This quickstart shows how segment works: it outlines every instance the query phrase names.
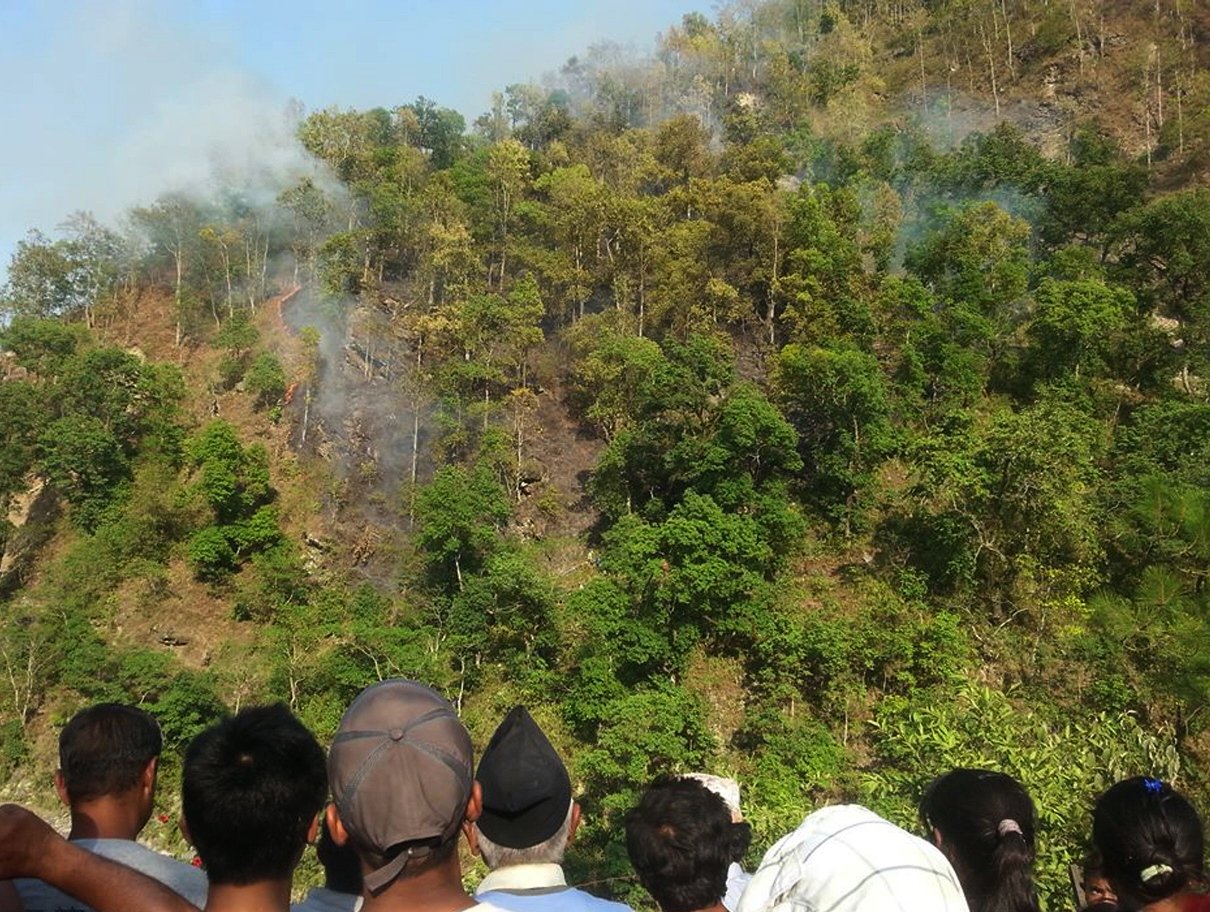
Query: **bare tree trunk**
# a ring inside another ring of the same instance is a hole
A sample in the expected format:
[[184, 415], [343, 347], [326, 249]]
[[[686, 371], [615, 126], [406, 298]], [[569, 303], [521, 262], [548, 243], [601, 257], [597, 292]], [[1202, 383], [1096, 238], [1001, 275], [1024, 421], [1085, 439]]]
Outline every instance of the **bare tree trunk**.
[[1164, 124], [1163, 93], [1163, 83], [1162, 60], [1160, 49], [1157, 44], [1156, 53], [1156, 66], [1155, 71], [1156, 79], [1155, 88], [1157, 128], [1162, 129]]
[[1150, 83], [1150, 71], [1151, 59], [1156, 49], [1153, 44], [1144, 67], [1143, 82], [1143, 116], [1145, 137], [1146, 159], [1149, 172], [1153, 165], [1152, 154], [1150, 95], [1149, 87]]
[[1001, 11], [1004, 21], [1007, 50], [1007, 61], [1010, 77], [1015, 78], [1015, 56], [1011, 29], [1011, 25], [1007, 8], [1007, 0], [1001, 0]]
[[176, 277], [175, 290], [175, 345], [179, 348], [182, 341], [183, 332], [181, 316], [181, 291], [183, 267], [183, 252], [179, 246], [175, 254]]
[[917, 49], [919, 61], [920, 79], [921, 103], [924, 104], [927, 100], [927, 87], [922, 29], [917, 29]]
[[[418, 460], [418, 437], [420, 422], [420, 405], [418, 399], [414, 397], [413, 402], [413, 410], [414, 408], [411, 447], [411, 458], [409, 478], [410, 478], [410, 483], [414, 486], [417, 480]], [[410, 514], [410, 519], [413, 518]]]
[[993, 49], [991, 40], [982, 21], [979, 21], [979, 34], [988, 62], [989, 74], [994, 103], [995, 113], [998, 118], [1001, 112], [998, 83]]
[[309, 418], [309, 413], [312, 396], [309, 386], [304, 395], [304, 409], [300, 439], [300, 444], [305, 444], [307, 438]]
[[1084, 40], [1078, 6], [1077, 0], [1071, 0], [1070, 9], [1072, 18], [1076, 33], [1077, 45], [1078, 50], [1077, 57], [1080, 74], [1083, 75], [1084, 67]]
[[641, 262], [639, 271], [638, 316], [638, 335], [640, 338], [644, 336], [645, 310], [645, 270]]

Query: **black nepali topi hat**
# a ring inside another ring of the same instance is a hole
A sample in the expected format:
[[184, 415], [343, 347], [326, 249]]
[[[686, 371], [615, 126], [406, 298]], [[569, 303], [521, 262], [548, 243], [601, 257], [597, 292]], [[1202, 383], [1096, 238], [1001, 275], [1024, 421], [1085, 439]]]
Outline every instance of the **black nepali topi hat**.
[[528, 848], [544, 842], [559, 830], [567, 816], [571, 801], [571, 786], [566, 767], [543, 732], [523, 706], [516, 706], [508, 714], [493, 735], [479, 762], [476, 777], [482, 788], [483, 812], [477, 822], [479, 831], [495, 844], [510, 848]]

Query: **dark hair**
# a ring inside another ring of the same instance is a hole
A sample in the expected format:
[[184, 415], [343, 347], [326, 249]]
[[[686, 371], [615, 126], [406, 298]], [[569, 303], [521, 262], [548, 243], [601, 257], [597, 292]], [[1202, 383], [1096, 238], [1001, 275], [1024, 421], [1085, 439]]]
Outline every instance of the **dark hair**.
[[752, 828], [746, 821], [732, 822], [730, 845], [731, 846], [730, 855], [731, 861], [738, 864], [742, 863], [752, 841]]
[[1160, 780], [1148, 777], [1134, 777], [1113, 785], [1097, 800], [1093, 815], [1093, 840], [1101, 855], [1104, 873], [1121, 897], [1140, 903], [1150, 903], [1173, 896], [1202, 879], [1204, 846], [1202, 825], [1197, 813], [1185, 797]]
[[189, 832], [212, 884], [242, 884], [290, 877], [306, 842], [307, 832], [327, 793], [326, 755], [307, 728], [281, 704], [246, 709], [200, 733], [187, 747], [182, 775], [182, 807]]
[[665, 912], [690, 912], [718, 903], [725, 893], [727, 871], [732, 859], [735, 836], [730, 812], [722, 798], [694, 779], [663, 778], [652, 784], [635, 807], [626, 814], [625, 823], [627, 852], [640, 882]]
[[1104, 864], [1101, 854], [1095, 846], [1084, 856], [1081, 867], [1082, 876], [1086, 879], [1104, 876]]
[[329, 889], [346, 894], [361, 895], [363, 888], [363, 875], [358, 855], [351, 841], [338, 846], [332, 838], [325, 820], [321, 820], [319, 836], [316, 847], [317, 857], [325, 872], [325, 886]]
[[101, 703], [80, 711], [63, 727], [59, 739], [59, 766], [70, 802], [87, 801], [107, 795], [119, 794], [135, 787], [150, 761], [162, 752], [162, 739], [159, 725], [151, 715], [136, 707], [112, 703]]
[[921, 803], [920, 812], [925, 825], [940, 834], [940, 846], [954, 867], [972, 912], [1038, 912], [1039, 906], [1032, 871], [1034, 856], [1035, 816], [1033, 802], [1019, 782], [1003, 773], [971, 769], [957, 769], [935, 780], [928, 788]]

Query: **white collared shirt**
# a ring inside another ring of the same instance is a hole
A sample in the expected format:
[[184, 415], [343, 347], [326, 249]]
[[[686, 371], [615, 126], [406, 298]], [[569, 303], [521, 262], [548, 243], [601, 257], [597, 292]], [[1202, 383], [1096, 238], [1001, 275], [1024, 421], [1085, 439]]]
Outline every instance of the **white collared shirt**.
[[505, 866], [490, 872], [475, 890], [475, 898], [509, 912], [595, 912], [633, 912], [628, 906], [596, 897], [586, 891], [567, 885], [562, 867], [558, 864], [540, 863]]
[[496, 869], [487, 874], [476, 890], [476, 896], [492, 891], [523, 891], [567, 887], [565, 876], [561, 865], [550, 863], [536, 863], [505, 866]]

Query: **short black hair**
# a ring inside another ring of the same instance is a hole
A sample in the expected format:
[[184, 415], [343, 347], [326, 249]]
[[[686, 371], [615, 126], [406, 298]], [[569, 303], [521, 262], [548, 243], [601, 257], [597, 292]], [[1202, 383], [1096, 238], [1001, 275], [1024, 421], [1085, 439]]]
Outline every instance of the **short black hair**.
[[212, 884], [241, 885], [290, 877], [301, 856], [309, 828], [327, 796], [326, 756], [312, 734], [283, 704], [246, 709], [201, 732], [187, 747], [182, 774], [182, 807], [190, 835]]
[[126, 792], [137, 785], [149, 762], [161, 754], [162, 738], [159, 724], [150, 714], [133, 706], [114, 703], [100, 703], [80, 711], [62, 729], [59, 739], [59, 767], [69, 799], [73, 803]]
[[1093, 815], [1093, 840], [1102, 858], [1102, 871], [1121, 898], [1139, 904], [1149, 904], [1175, 895], [1204, 878], [1204, 838], [1202, 822], [1192, 804], [1169, 784], [1150, 777], [1134, 777], [1114, 784], [1097, 800]]
[[640, 882], [665, 912], [690, 912], [718, 903], [725, 894], [727, 871], [732, 860], [736, 835], [730, 812], [722, 798], [693, 778], [662, 778], [653, 783], [625, 819], [627, 852]]

